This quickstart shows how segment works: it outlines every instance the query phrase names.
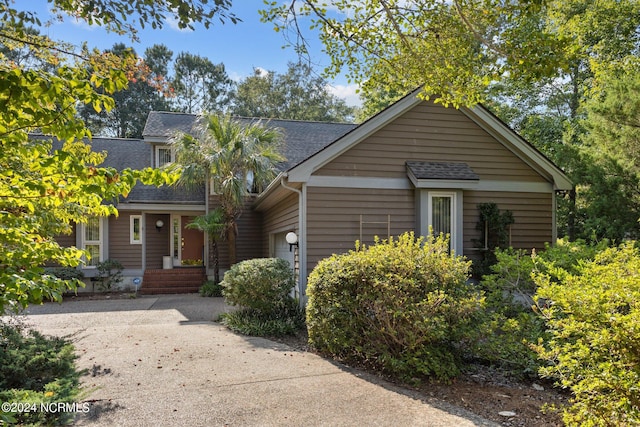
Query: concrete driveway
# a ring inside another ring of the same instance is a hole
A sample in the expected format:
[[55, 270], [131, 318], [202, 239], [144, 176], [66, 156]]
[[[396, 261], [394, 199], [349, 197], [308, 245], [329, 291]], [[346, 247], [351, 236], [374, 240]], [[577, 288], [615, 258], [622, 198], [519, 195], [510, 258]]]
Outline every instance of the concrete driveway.
[[30, 307], [26, 322], [44, 333], [55, 335], [74, 334], [79, 366], [89, 373], [83, 378], [88, 412], [78, 414], [77, 425], [118, 426], [344, 426], [356, 425], [405, 426], [492, 426], [497, 425], [462, 410], [324, 359], [312, 353], [296, 351], [287, 346], [264, 339], [238, 336], [213, 321], [219, 313], [230, 310], [220, 298], [202, 298], [197, 295], [173, 295], [130, 299], [75, 301]]

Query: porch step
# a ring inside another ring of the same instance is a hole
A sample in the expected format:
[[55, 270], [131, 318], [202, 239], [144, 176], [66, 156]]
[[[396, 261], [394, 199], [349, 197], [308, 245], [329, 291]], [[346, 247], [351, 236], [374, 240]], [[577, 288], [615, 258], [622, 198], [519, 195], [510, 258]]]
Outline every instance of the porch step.
[[207, 279], [204, 268], [194, 267], [181, 267], [183, 268], [165, 269], [151, 269], [145, 270], [141, 289], [140, 293], [144, 295], [163, 294], [190, 293], [198, 292], [199, 288]]

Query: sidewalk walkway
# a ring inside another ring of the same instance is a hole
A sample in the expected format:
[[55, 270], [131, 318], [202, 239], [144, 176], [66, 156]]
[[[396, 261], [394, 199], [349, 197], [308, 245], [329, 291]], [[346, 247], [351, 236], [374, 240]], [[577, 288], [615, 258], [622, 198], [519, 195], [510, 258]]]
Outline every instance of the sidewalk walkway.
[[46, 334], [61, 335], [73, 334], [81, 368], [87, 369], [89, 373], [83, 380], [91, 410], [79, 415], [77, 425], [106, 426], [304, 426], [491, 426], [495, 425], [465, 411], [392, 385], [376, 378], [344, 367], [311, 353], [295, 351], [284, 345], [264, 339], [238, 336], [211, 320], [229, 309], [220, 298], [202, 298], [197, 295], [171, 295], [131, 299], [76, 301], [32, 307], [28, 310], [27, 322]]

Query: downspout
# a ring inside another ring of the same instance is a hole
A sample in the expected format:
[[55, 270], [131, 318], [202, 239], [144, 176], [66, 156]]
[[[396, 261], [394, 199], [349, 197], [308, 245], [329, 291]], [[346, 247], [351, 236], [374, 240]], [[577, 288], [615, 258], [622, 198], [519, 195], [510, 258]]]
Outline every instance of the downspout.
[[299, 205], [298, 212], [298, 222], [299, 260], [298, 292], [300, 296], [300, 304], [303, 308], [306, 304], [307, 252], [306, 225], [306, 187], [303, 183], [303, 191], [296, 189], [285, 184], [285, 179], [289, 175], [285, 172], [281, 177], [280, 182], [281, 186], [286, 189], [294, 192], [298, 194]]
[[[204, 244], [203, 263], [205, 266], [205, 273], [207, 280], [209, 279], [210, 263], [210, 256], [209, 252], [210, 248], [210, 241], [209, 233], [204, 233]], [[205, 181], [205, 215], [209, 214], [210, 181], [208, 176]]]
[[557, 204], [558, 190], [556, 190], [554, 183], [554, 188], [552, 191], [552, 246], [556, 246], [558, 238], [557, 221], [557, 208], [558, 208]]

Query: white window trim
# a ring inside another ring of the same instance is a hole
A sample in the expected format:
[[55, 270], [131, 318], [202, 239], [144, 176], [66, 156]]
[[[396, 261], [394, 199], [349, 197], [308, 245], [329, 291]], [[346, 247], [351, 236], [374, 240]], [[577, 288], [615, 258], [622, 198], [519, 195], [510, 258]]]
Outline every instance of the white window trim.
[[420, 235], [426, 236], [430, 233], [432, 214], [432, 201], [433, 197], [452, 197], [452, 217], [451, 248], [456, 255], [463, 255], [463, 191], [459, 190], [449, 191], [432, 191], [424, 189], [416, 189], [418, 199], [417, 206], [418, 231]]
[[[142, 215], [131, 215], [130, 218], [130, 244], [135, 245], [142, 244], [142, 231], [143, 233], [142, 224]], [[139, 239], [137, 240], [135, 239], [134, 226], [136, 220], [138, 220], [139, 224]]]
[[[99, 241], [87, 241], [85, 238], [86, 223], [81, 223], [77, 225], [79, 229], [77, 235], [78, 239], [78, 247], [83, 250], [85, 250], [87, 244], [91, 245], [95, 244], [99, 244], [99, 258], [98, 262], [106, 261], [107, 247], [105, 240], [105, 238], [107, 231], [108, 218], [100, 217], [99, 220]], [[82, 267], [84, 269], [96, 269], [98, 266], [92, 265], [83, 264]]]
[[155, 154], [155, 163], [156, 167], [161, 167], [160, 162], [160, 154], [159, 156], [160, 149], [166, 149], [170, 150], [170, 156], [171, 160], [170, 163], [176, 162], [175, 161], [175, 148], [167, 145], [156, 145], [154, 150]]

